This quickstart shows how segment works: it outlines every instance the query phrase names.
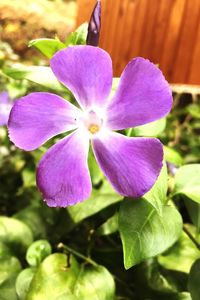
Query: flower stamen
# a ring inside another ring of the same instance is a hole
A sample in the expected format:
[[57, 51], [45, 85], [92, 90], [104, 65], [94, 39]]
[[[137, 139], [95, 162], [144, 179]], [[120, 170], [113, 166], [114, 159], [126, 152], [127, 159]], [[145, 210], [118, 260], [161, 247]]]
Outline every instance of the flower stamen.
[[95, 124], [91, 124], [88, 129], [89, 130], [91, 134], [95, 134], [95, 133], [99, 132], [100, 128], [99, 126]]

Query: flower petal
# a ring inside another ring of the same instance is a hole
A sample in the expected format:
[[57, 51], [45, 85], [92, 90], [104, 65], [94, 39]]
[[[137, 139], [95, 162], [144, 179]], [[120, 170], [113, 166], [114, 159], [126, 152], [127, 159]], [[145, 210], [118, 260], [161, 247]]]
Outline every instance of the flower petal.
[[9, 96], [8, 92], [6, 91], [0, 93], [0, 126], [8, 125], [7, 124], [8, 120], [11, 109], [13, 105], [13, 104], [10, 99]]
[[97, 47], [87, 46], [73, 46], [66, 49], [61, 50], [56, 53], [51, 60], [50, 64], [53, 71], [58, 80], [68, 87], [74, 95], [80, 106], [84, 108], [89, 108], [93, 106], [100, 106], [104, 104], [110, 92], [112, 84], [112, 64], [110, 56], [103, 50]]
[[73, 205], [88, 198], [91, 192], [92, 186], [87, 163], [87, 159], [89, 147], [89, 139], [85, 139], [81, 132], [78, 130], [61, 140], [55, 145], [49, 149], [40, 162], [37, 171], [37, 184], [43, 195], [44, 199], [50, 207], [66, 207], [70, 205]]
[[129, 138], [117, 133], [109, 132], [104, 137], [94, 138], [92, 142], [96, 159], [105, 175], [119, 194], [130, 197], [139, 197], [146, 193], [154, 184], [159, 174], [162, 167], [163, 153], [163, 147], [159, 140], [152, 138]]
[[170, 88], [161, 71], [152, 63], [148, 60], [138, 57], [130, 62], [125, 69], [120, 80], [119, 86], [113, 98], [108, 106], [107, 111], [108, 118], [107, 125], [111, 130], [118, 130], [141, 125], [154, 121], [163, 117], [170, 111], [172, 104], [172, 94]]
[[71, 130], [77, 127], [76, 123], [76, 119], [79, 114], [79, 110], [74, 106], [60, 97], [56, 95], [48, 93], [32, 93], [16, 101], [11, 111], [8, 125], [10, 138], [16, 146], [25, 150], [32, 150], [37, 148], [49, 139], [57, 134]]

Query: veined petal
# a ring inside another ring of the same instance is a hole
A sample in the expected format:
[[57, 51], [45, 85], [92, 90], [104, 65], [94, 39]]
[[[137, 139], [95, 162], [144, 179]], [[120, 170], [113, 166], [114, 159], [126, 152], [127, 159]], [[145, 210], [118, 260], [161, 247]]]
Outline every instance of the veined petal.
[[39, 92], [30, 94], [16, 101], [11, 111], [8, 126], [10, 139], [16, 146], [25, 150], [33, 150], [39, 147], [45, 142], [52, 137], [56, 135], [76, 128], [77, 127], [76, 120], [80, 110], [62, 98], [56, 95], [48, 93]]
[[159, 68], [148, 60], [140, 57], [132, 60], [127, 66], [122, 74], [118, 88], [113, 98], [109, 104], [107, 110], [107, 126], [113, 130], [120, 130], [145, 124], [161, 118], [168, 114], [172, 106], [172, 93], [168, 84]]
[[94, 106], [102, 106], [105, 102], [111, 90], [112, 82], [112, 64], [111, 59], [108, 53], [101, 49], [97, 47], [87, 46], [73, 46], [59, 51], [55, 54], [51, 60], [50, 64], [53, 71], [58, 80], [64, 84], [72, 92], [82, 108], [90, 108]]
[[94, 138], [92, 141], [95, 157], [103, 172], [118, 193], [130, 197], [139, 197], [146, 193], [154, 184], [159, 174], [162, 167], [163, 153], [163, 147], [159, 140], [152, 138], [130, 138], [114, 132], [109, 132], [100, 138]]
[[43, 195], [44, 199], [50, 207], [66, 207], [70, 205], [73, 205], [88, 198], [91, 192], [92, 187], [87, 162], [89, 146], [89, 139], [86, 139], [80, 130], [78, 130], [61, 140], [59, 142], [49, 149], [40, 162], [37, 171], [37, 184]]

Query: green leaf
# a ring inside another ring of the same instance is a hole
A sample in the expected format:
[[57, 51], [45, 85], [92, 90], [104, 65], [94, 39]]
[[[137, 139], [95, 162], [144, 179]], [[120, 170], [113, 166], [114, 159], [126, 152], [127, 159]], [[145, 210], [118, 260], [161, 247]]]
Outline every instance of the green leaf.
[[131, 135], [129, 136], [136, 136], [153, 137], [157, 136], [164, 130], [166, 126], [166, 118], [162, 118], [162, 119], [156, 121], [140, 126], [139, 126], [132, 128]]
[[163, 252], [171, 246], [180, 236], [182, 228], [182, 219], [180, 214], [174, 207], [166, 206], [163, 207], [162, 217], [158, 213], [148, 202], [142, 199], [137, 200], [125, 200], [121, 205], [119, 215], [119, 229], [123, 245], [124, 261], [125, 268], [127, 269], [143, 261], [148, 258], [155, 256]]
[[179, 168], [175, 176], [175, 182], [174, 195], [181, 194], [182, 194], [195, 201], [200, 204], [200, 164], [189, 164]]
[[[159, 263], [165, 268], [177, 271], [189, 273], [190, 269], [192, 265], [196, 259], [200, 258], [200, 252], [186, 234], [187, 233], [183, 232], [179, 239], [168, 251], [158, 258]], [[187, 225], [188, 229], [191, 233], [191, 234], [195, 236], [195, 228], [190, 225], [191, 226]]]
[[19, 274], [16, 280], [16, 284], [15, 285], [17, 296], [18, 296], [20, 300], [26, 300], [27, 295], [30, 285], [31, 282], [33, 278], [36, 271], [36, 269], [31, 268], [27, 268], [23, 270], [19, 273]]
[[76, 31], [71, 33], [68, 37], [65, 44], [66, 44], [66, 46], [80, 45], [84, 45], [86, 44], [86, 40], [88, 31], [88, 23], [83, 23], [82, 25], [78, 27]]
[[167, 203], [167, 199], [168, 181], [168, 176], [167, 169], [165, 161], [164, 163], [161, 172], [156, 182], [150, 191], [143, 196], [143, 198], [147, 200], [158, 212], [160, 214], [162, 214], [162, 211], [163, 205]]
[[19, 261], [16, 257], [10, 256], [6, 256], [4, 257], [0, 257], [0, 299], [3, 300], [9, 300], [7, 299], [17, 300], [17, 297], [15, 289], [15, 280], [17, 276], [21, 269], [21, 265]]
[[88, 217], [93, 215], [112, 204], [116, 203], [122, 200], [122, 196], [121, 196], [114, 191], [109, 183], [105, 180], [104, 181], [100, 189], [97, 190], [93, 189], [92, 193], [89, 199], [81, 203], [74, 206], [69, 207], [68, 210], [70, 216], [75, 223], [77, 223]]
[[93, 151], [92, 152], [90, 148], [88, 159], [88, 164], [90, 172], [90, 174], [92, 181], [93, 184], [96, 185], [103, 179], [103, 174], [100, 169], [98, 165], [94, 156]]
[[4, 217], [0, 217], [0, 241], [2, 241], [11, 248], [13, 252], [17, 254], [24, 253], [28, 247], [33, 241], [33, 236], [32, 232], [28, 226], [22, 222], [13, 218]]
[[107, 269], [101, 266], [85, 266], [81, 271], [74, 287], [74, 293], [77, 298], [77, 299], [86, 300], [90, 299], [95, 300], [113, 300], [115, 295], [115, 284], [113, 278], [109, 272], [108, 273]]
[[96, 232], [99, 236], [104, 235], [109, 235], [116, 232], [117, 230], [118, 232], [118, 213], [116, 213], [111, 217], [104, 223], [100, 226]]
[[195, 103], [193, 103], [187, 106], [187, 110], [192, 116], [193, 117], [199, 119], [200, 119], [200, 108], [199, 104]]
[[[79, 268], [78, 264], [75, 259], [71, 255], [69, 261], [66, 255], [62, 254], [55, 253], [47, 257], [42, 263], [35, 274], [31, 283], [27, 296], [27, 300], [42, 300], [46, 299], [51, 300], [62, 300], [60, 299], [79, 300], [75, 297], [74, 297], [72, 292], [73, 288], [76, 283], [79, 273]], [[70, 263], [70, 266], [67, 265]]]
[[67, 46], [58, 39], [51, 39], [45, 38], [41, 38], [39, 39], [31, 40], [28, 45], [28, 47], [33, 47], [40, 51], [40, 52], [48, 58], [50, 59], [56, 52], [66, 47]]
[[16, 64], [18, 65], [13, 65], [13, 67], [6, 67], [3, 69], [3, 73], [12, 78], [17, 80], [21, 80], [25, 79], [34, 83], [38, 84], [47, 88], [53, 90], [60, 92], [66, 91], [64, 92], [68, 93], [68, 90], [61, 85], [56, 78], [52, 71], [50, 67], [42, 66], [27, 66], [20, 64]]
[[44, 240], [40, 240], [36, 241], [32, 244], [29, 247], [26, 254], [26, 259], [29, 265], [35, 267], [33, 266], [38, 266], [47, 256], [51, 254], [52, 251], [51, 246], [48, 241]]
[[173, 149], [166, 146], [164, 146], [164, 154], [165, 160], [170, 162], [178, 166], [181, 166], [183, 163], [183, 159], [179, 153]]
[[192, 300], [199, 300], [200, 298], [200, 259], [198, 259], [192, 266], [189, 276], [188, 284], [188, 288], [191, 294], [192, 298]]

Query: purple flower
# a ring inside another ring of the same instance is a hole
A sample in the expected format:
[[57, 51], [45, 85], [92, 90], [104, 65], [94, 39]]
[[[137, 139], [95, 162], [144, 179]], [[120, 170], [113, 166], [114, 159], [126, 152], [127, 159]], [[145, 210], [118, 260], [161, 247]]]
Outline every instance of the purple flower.
[[57, 206], [65, 207], [87, 199], [90, 195], [92, 187], [87, 162], [89, 144], [90, 140], [97, 161], [102, 171], [118, 193], [125, 196], [140, 197], [153, 186], [161, 170], [163, 157], [163, 147], [159, 140], [152, 138], [130, 138], [114, 131], [145, 124], [163, 117], [170, 111], [172, 104], [172, 95], [168, 84], [159, 69], [153, 64], [147, 60], [139, 57], [129, 63], [122, 74], [119, 86], [114, 96], [110, 100], [109, 96], [112, 84], [112, 64], [110, 56], [103, 50], [97, 47], [87, 46], [74, 46], [59, 51], [52, 58], [50, 64], [55, 75], [59, 81], [72, 91], [80, 107], [80, 109], [58, 96], [50, 93], [32, 93], [18, 100], [12, 109], [9, 120], [9, 132], [11, 140], [19, 147], [28, 151], [36, 149], [52, 137], [65, 132], [77, 129], [49, 149], [40, 162], [37, 169], [37, 184], [47, 204], [53, 207]]
[[89, 24], [88, 29], [87, 39], [86, 41], [87, 45], [98, 46], [99, 42], [101, 26], [101, 1], [99, 0], [97, 0], [97, 2], [92, 13]]
[[4, 91], [0, 93], [0, 126], [2, 126], [7, 125], [10, 112], [13, 105], [13, 104], [10, 99], [9, 96], [8, 92], [6, 91]]

